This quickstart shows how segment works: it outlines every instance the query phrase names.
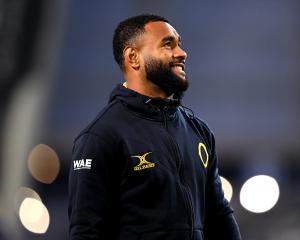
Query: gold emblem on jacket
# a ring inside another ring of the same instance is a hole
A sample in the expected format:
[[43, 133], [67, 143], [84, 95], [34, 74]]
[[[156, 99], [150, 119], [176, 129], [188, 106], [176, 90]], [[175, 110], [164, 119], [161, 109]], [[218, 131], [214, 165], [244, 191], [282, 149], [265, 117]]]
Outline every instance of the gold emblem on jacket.
[[155, 167], [155, 163], [150, 162], [146, 160], [146, 156], [147, 156], [151, 153], [153, 152], [148, 152], [144, 154], [140, 156], [140, 155], [131, 156], [131, 157], [136, 158], [138, 158], [140, 162], [139, 163], [139, 164], [134, 167], [134, 171], [139, 171], [144, 169], [151, 168]]
[[201, 160], [205, 168], [207, 168], [209, 160], [209, 155], [206, 147], [201, 141], [198, 145], [198, 153]]

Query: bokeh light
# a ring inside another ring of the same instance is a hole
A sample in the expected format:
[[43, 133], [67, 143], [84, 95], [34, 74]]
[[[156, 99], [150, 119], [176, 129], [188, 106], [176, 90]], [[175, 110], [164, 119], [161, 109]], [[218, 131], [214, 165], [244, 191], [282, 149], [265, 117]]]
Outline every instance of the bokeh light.
[[39, 201], [41, 201], [39, 194], [32, 189], [27, 187], [20, 187], [17, 191], [15, 195], [14, 201], [14, 205], [16, 213], [18, 214], [21, 205], [24, 200], [24, 199], [29, 198], [35, 199]]
[[249, 211], [256, 213], [260, 213], [265, 212], [273, 208], [277, 202], [279, 197], [279, 187], [277, 181], [273, 178], [269, 176], [263, 175], [257, 175], [247, 180], [242, 187], [240, 193], [240, 201], [242, 206]]
[[233, 189], [231, 183], [225, 178], [221, 176], [220, 177], [222, 185], [222, 190], [223, 188], [225, 198], [230, 202], [231, 199], [233, 194]]
[[50, 147], [48, 145], [42, 144], [38, 144], [30, 153], [28, 159], [28, 168], [32, 176], [37, 180], [43, 183], [49, 184], [53, 182], [56, 178], [58, 175], [60, 167], [60, 164], [58, 156], [54, 150]]
[[49, 226], [50, 220], [49, 214], [47, 209], [42, 202], [36, 199], [32, 198], [25, 198], [20, 207], [19, 212], [19, 217], [21, 222], [25, 228], [29, 231], [34, 232], [32, 233], [42, 234], [46, 232]]

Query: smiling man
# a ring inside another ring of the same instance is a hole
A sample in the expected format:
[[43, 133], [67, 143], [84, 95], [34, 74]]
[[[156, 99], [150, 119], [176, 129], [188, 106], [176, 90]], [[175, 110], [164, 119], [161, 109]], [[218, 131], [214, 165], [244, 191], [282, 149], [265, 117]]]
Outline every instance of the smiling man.
[[118, 25], [113, 38], [113, 46], [114, 56], [123, 73], [124, 83], [119, 85], [112, 91], [109, 103], [98, 115], [78, 136], [74, 142], [72, 165], [69, 180], [69, 200], [70, 240], [200, 240], [215, 239], [236, 240], [241, 239], [238, 227], [233, 216], [233, 211], [224, 197], [218, 172], [214, 137], [205, 123], [186, 111], [180, 104], [182, 93], [187, 90], [189, 84], [185, 71], [186, 52], [181, 48], [181, 37], [165, 18], [154, 15], [140, 15], [125, 20]]

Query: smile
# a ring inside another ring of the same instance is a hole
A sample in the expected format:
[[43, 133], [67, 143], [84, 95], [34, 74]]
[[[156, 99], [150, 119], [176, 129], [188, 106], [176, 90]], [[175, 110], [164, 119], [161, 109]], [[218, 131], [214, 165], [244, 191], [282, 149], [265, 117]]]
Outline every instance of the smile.
[[177, 63], [172, 65], [172, 69], [179, 74], [185, 76], [185, 70], [184, 72], [185, 68], [185, 65], [182, 63]]
[[173, 66], [173, 68], [179, 70], [183, 71], [183, 67], [181, 66]]
[[183, 71], [185, 70], [185, 64], [183, 63], [174, 63], [176, 64], [172, 64], [172, 68], [173, 68]]

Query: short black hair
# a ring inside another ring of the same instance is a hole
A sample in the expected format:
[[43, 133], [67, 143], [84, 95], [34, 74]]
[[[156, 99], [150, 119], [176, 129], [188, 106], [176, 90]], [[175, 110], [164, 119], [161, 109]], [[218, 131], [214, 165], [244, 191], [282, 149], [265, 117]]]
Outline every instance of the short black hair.
[[167, 19], [158, 15], [150, 14], [141, 14], [143, 15], [139, 15], [128, 18], [121, 22], [119, 24], [115, 30], [113, 38], [113, 50], [114, 58], [122, 70], [123, 66], [123, 62], [124, 60], [123, 56], [123, 52], [126, 46], [135, 38], [145, 32], [144, 26], [148, 23], [151, 22], [155, 22], [160, 21], [164, 22], [169, 23]]

